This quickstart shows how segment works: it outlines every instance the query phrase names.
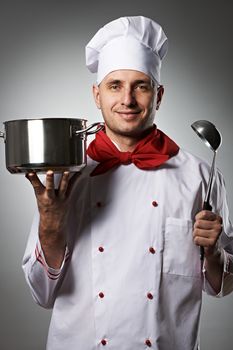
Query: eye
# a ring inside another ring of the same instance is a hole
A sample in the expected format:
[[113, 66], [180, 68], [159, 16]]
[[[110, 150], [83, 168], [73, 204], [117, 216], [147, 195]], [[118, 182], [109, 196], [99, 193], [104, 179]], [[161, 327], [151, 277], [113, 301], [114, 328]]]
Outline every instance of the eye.
[[117, 92], [115, 91], [119, 91], [121, 87], [120, 84], [114, 83], [110, 84], [109, 83], [108, 89], [109, 87], [110, 91]]
[[149, 84], [143, 83], [139, 83], [141, 84], [136, 85], [135, 89], [143, 92], [149, 91], [151, 90], [151, 86]]
[[118, 85], [114, 84], [115, 85], [111, 85], [110, 88], [112, 90], [116, 90], [120, 87]]

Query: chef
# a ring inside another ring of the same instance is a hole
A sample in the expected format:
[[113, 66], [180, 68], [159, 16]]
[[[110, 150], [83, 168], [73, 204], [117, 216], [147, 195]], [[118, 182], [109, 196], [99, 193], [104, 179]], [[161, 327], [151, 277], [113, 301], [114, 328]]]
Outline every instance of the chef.
[[[181, 148], [154, 124], [155, 115], [161, 103], [164, 91], [160, 77], [161, 63], [167, 51], [167, 39], [161, 26], [149, 18], [138, 16], [120, 18], [109, 23], [99, 30], [86, 46], [86, 63], [90, 71], [98, 74], [93, 89], [93, 94], [97, 107], [101, 110], [105, 124], [104, 130], [100, 131], [88, 147], [88, 163], [83, 172], [72, 176], [66, 171], [59, 177], [48, 171], [43, 185], [35, 173], [29, 173], [27, 177], [34, 188], [39, 211], [35, 216], [23, 261], [23, 267], [28, 285], [36, 302], [43, 307], [53, 309], [47, 344], [47, 350], [94, 350], [98, 349], [125, 350], [155, 349], [160, 350], [195, 350], [199, 348], [199, 325], [202, 296], [202, 291], [216, 297], [224, 296], [233, 290], [233, 231], [229, 218], [223, 177], [219, 171], [216, 175], [211, 200], [213, 212], [201, 210], [210, 170], [206, 163]], [[204, 247], [204, 261], [200, 260], [199, 252], [200, 246]]]

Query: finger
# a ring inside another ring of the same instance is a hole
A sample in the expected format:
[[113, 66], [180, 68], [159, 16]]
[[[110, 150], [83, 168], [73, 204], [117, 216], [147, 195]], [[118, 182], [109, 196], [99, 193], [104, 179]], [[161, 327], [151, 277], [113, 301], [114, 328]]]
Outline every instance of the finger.
[[212, 228], [210, 229], [202, 229], [194, 228], [193, 233], [193, 237], [197, 237], [197, 236], [201, 237], [217, 239], [220, 235], [222, 231], [222, 227], [219, 223]]
[[205, 220], [197, 220], [194, 224], [194, 228], [201, 229], [210, 230], [216, 227], [221, 226], [220, 222], [217, 220], [213, 221]]
[[79, 176], [81, 175], [81, 172], [78, 172], [74, 173], [74, 174], [69, 181], [67, 190], [66, 194], [68, 198], [70, 196], [73, 189]]
[[222, 225], [222, 218], [220, 216], [213, 212], [205, 210], [202, 210], [202, 211], [198, 213], [195, 217], [195, 220], [201, 220], [216, 221], [220, 222]]
[[28, 172], [30, 173], [26, 173], [25, 177], [29, 180], [33, 187], [36, 195], [39, 195], [43, 193], [45, 189], [44, 185], [43, 185], [35, 172]]
[[194, 239], [196, 237], [210, 238], [213, 234], [213, 231], [211, 230], [198, 229], [194, 229], [193, 234]]
[[214, 221], [216, 219], [217, 215], [214, 213], [210, 211], [206, 210], [203, 210], [199, 212], [195, 217], [196, 220], [200, 220], [199, 219]]
[[198, 237], [194, 237], [194, 243], [199, 246], [208, 247], [214, 247], [216, 244], [217, 240], [213, 238], [209, 238], [197, 236]]
[[46, 191], [49, 198], [51, 198], [55, 197], [55, 193], [54, 180], [54, 172], [52, 170], [48, 170], [50, 171], [47, 171], [46, 176]]
[[58, 192], [60, 197], [63, 198], [66, 196], [66, 192], [68, 187], [69, 181], [69, 172], [67, 171], [65, 172], [64, 172], [60, 181]]

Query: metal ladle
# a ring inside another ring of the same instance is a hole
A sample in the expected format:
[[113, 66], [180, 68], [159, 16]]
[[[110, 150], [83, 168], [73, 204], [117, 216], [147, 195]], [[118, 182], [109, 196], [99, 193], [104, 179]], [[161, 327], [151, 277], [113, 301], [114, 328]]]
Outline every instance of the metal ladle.
[[[203, 208], [205, 210], [212, 210], [212, 206], [210, 204], [210, 197], [212, 186], [213, 179], [215, 172], [215, 165], [216, 155], [217, 151], [221, 144], [222, 140], [221, 134], [219, 132], [216, 128], [215, 125], [208, 121], [204, 120], [201, 120], [194, 122], [191, 126], [193, 129], [202, 140], [214, 153], [210, 173], [207, 189], [207, 191], [204, 199]], [[200, 247], [200, 259], [203, 260], [204, 258], [204, 247]]]

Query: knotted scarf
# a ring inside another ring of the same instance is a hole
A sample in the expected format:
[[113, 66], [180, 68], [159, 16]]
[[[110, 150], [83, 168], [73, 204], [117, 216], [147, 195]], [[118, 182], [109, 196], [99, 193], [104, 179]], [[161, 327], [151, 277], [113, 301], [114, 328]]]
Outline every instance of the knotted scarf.
[[152, 131], [146, 136], [138, 142], [133, 152], [121, 152], [110, 139], [103, 130], [99, 131], [96, 135], [94, 140], [90, 144], [87, 150], [88, 156], [99, 163], [90, 175], [93, 176], [102, 174], [113, 168], [123, 164], [124, 165], [132, 163], [139, 168], [145, 170], [153, 169], [164, 163], [170, 158], [176, 155], [179, 150], [179, 146], [164, 133], [155, 126], [157, 125], [153, 125]]

